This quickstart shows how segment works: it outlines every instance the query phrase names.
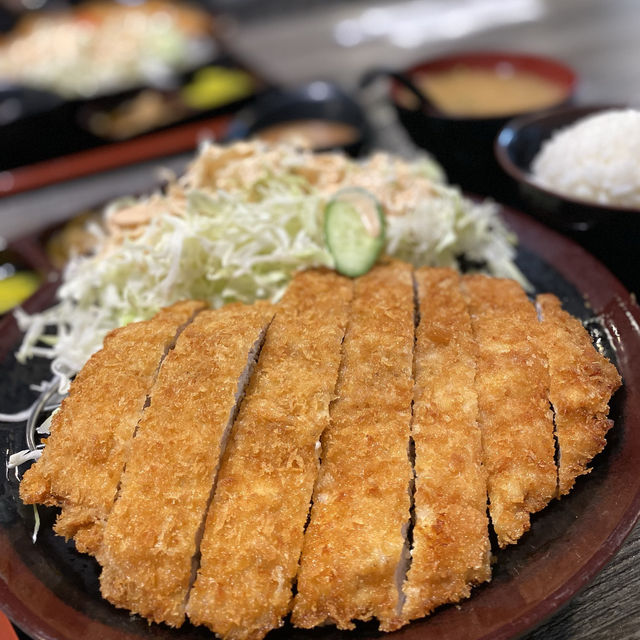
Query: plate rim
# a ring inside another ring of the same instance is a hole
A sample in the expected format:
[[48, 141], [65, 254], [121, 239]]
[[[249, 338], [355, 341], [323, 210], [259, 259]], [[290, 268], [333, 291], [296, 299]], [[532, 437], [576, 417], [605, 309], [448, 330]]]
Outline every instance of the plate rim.
[[[510, 207], [499, 205], [507, 226], [517, 235], [519, 244], [542, 259], [573, 285], [604, 321], [612, 326], [619, 321], [626, 322], [636, 342], [626, 346], [634, 347], [629, 351], [616, 349], [619, 367], [625, 374], [625, 395], [623, 413], [640, 414], [640, 369], [636, 374], [628, 361], [640, 356], [640, 309], [632, 296], [614, 275], [596, 258], [575, 242], [527, 215]], [[610, 527], [603, 543], [593, 550], [593, 554], [577, 566], [576, 571], [556, 589], [495, 628], [474, 636], [475, 640], [506, 640], [532, 630], [549, 619], [591, 582], [620, 549], [640, 518], [640, 477], [620, 517]], [[37, 616], [9, 586], [10, 575], [27, 580], [28, 586], [37, 589], [38, 585], [46, 591], [61, 610], [73, 609], [73, 618], [83, 621], [85, 631], [94, 628], [106, 640], [124, 640], [138, 636], [116, 629], [90, 617], [59, 598], [26, 567], [11, 544], [4, 529], [0, 525], [0, 548], [5, 552], [0, 555], [0, 603], [5, 612], [14, 623], [37, 640], [73, 640], [74, 635], [68, 635], [68, 623], [63, 620], [63, 629], [52, 625], [52, 621]], [[20, 332], [11, 313], [0, 322], [0, 357], [4, 358], [17, 343]], [[57, 282], [48, 282], [22, 306], [28, 311], [35, 311], [54, 301]], [[420, 639], [424, 633], [414, 622], [401, 630], [406, 639]], [[624, 340], [620, 336], [619, 345], [624, 345]]]

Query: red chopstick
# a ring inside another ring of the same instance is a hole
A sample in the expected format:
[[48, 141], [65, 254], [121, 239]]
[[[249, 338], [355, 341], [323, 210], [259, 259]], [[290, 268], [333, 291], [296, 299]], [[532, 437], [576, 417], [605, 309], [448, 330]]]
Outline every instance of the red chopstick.
[[3, 640], [18, 640], [18, 637], [12, 625], [7, 617], [0, 611], [0, 637]]
[[178, 126], [164, 131], [146, 135], [136, 139], [104, 146], [10, 170], [0, 173], [0, 196], [12, 195], [67, 180], [85, 176], [194, 149], [204, 138], [221, 139], [226, 131], [232, 117], [227, 115]]

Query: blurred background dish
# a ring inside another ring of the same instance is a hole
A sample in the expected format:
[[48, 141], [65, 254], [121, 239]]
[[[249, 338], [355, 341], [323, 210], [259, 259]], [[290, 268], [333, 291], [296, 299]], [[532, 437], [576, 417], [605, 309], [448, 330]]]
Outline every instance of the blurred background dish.
[[55, 92], [68, 99], [84, 99], [141, 85], [168, 85], [177, 74], [194, 68], [212, 59], [218, 50], [213, 35], [213, 22], [209, 14], [188, 4], [163, 0], [148, 0], [140, 3], [120, 4], [103, 0], [93, 0], [70, 9], [26, 14], [0, 42], [0, 77], [13, 83]]
[[77, 120], [81, 128], [100, 139], [107, 141], [126, 140], [145, 133], [161, 129], [173, 124], [183, 123], [199, 119], [206, 114], [219, 113], [243, 106], [259, 89], [261, 82], [250, 73], [228, 60], [221, 60], [216, 64], [209, 64], [183, 77], [179, 86], [168, 89], [149, 87], [89, 101], [77, 110]]
[[257, 137], [271, 143], [282, 142], [299, 143], [317, 151], [342, 150], [354, 157], [365, 150], [371, 145], [371, 131], [362, 108], [337, 85], [322, 81], [316, 81], [301, 86], [284, 89], [275, 89], [267, 93], [240, 114], [231, 125], [228, 136], [229, 140]]
[[[219, 40], [224, 29], [205, 3], [196, 4], [163, 0], [144, 0], [133, 2], [118, 2], [107, 0], [88, 0], [79, 3], [59, 2], [35, 2], [43, 11], [25, 11], [0, 39], [0, 82], [8, 85], [0, 94], [0, 119], [4, 144], [0, 145], [0, 171], [12, 169], [167, 128], [239, 109], [262, 91], [267, 83], [225, 51]], [[33, 4], [25, 1], [23, 9]]]
[[443, 166], [450, 181], [476, 193], [506, 199], [509, 185], [502, 177], [493, 157], [493, 142], [501, 127], [515, 115], [570, 102], [573, 97], [578, 78], [573, 70], [561, 62], [544, 57], [511, 52], [474, 51], [447, 55], [417, 64], [399, 73], [392, 74], [389, 96], [397, 112], [399, 120], [415, 143], [433, 154]]
[[[557, 132], [594, 115], [620, 109], [620, 105], [590, 105], [592, 106], [567, 107], [520, 117], [510, 120], [499, 133], [495, 145], [495, 155], [500, 166], [518, 187], [519, 193], [528, 205], [528, 210], [541, 220], [554, 227], [567, 230], [587, 230], [599, 223], [611, 225], [625, 224], [632, 227], [640, 228], [640, 208], [587, 200], [543, 186], [533, 173], [532, 164], [544, 145]], [[597, 181], [597, 166], [592, 162], [588, 173]], [[605, 139], [600, 142], [607, 148], [607, 156], [613, 142]], [[587, 153], [583, 141], [580, 145], [581, 153]], [[636, 166], [636, 178], [640, 183], [640, 173]], [[567, 161], [571, 162], [571, 155], [567, 152]], [[635, 135], [633, 131], [628, 131], [629, 136]]]

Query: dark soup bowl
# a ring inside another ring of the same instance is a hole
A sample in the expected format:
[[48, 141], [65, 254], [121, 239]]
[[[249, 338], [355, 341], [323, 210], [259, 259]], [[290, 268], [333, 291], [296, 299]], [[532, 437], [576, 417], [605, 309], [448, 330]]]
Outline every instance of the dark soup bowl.
[[514, 116], [554, 105], [569, 103], [573, 97], [577, 81], [576, 74], [563, 63], [543, 57], [512, 52], [478, 51], [447, 55], [414, 65], [400, 73], [391, 73], [390, 97], [402, 124], [417, 145], [430, 151], [444, 167], [450, 181], [459, 184], [467, 190], [504, 199], [503, 188], [509, 186], [493, 157], [493, 142], [501, 127]]
[[560, 108], [537, 114], [533, 114], [512, 119], [503, 127], [495, 141], [495, 154], [498, 164], [517, 188], [525, 210], [548, 224], [562, 230], [585, 231], [604, 223], [636, 230], [640, 229], [640, 209], [588, 201], [571, 195], [557, 192], [540, 184], [533, 176], [532, 163], [545, 142], [550, 139], [555, 132], [570, 126], [584, 118], [604, 111], [624, 109], [621, 105], [592, 105]]
[[285, 89], [274, 89], [266, 93], [232, 122], [228, 136], [229, 140], [256, 137], [272, 143], [304, 141], [316, 151], [341, 150], [355, 157], [368, 149], [371, 139], [370, 127], [362, 109], [355, 100], [336, 85], [322, 81], [315, 81], [304, 85]]

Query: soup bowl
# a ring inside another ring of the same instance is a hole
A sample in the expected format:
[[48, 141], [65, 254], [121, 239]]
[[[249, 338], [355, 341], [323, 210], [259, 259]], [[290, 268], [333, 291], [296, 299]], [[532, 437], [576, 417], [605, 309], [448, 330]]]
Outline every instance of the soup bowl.
[[508, 200], [512, 186], [497, 165], [493, 153], [494, 139], [506, 122], [515, 116], [536, 110], [536, 100], [531, 101], [532, 107], [520, 106], [512, 111], [506, 107], [499, 88], [493, 90], [496, 106], [496, 114], [448, 112], [425, 92], [421, 84], [421, 79], [460, 69], [487, 71], [495, 73], [497, 77], [522, 74], [546, 84], [554, 90], [556, 97], [548, 107], [572, 102], [578, 78], [571, 68], [561, 62], [544, 57], [520, 53], [493, 51], [476, 51], [447, 55], [422, 62], [398, 73], [379, 69], [368, 73], [364, 82], [381, 74], [391, 76], [389, 95], [400, 121], [414, 142], [432, 153], [443, 166], [450, 181], [459, 184], [467, 190]]

